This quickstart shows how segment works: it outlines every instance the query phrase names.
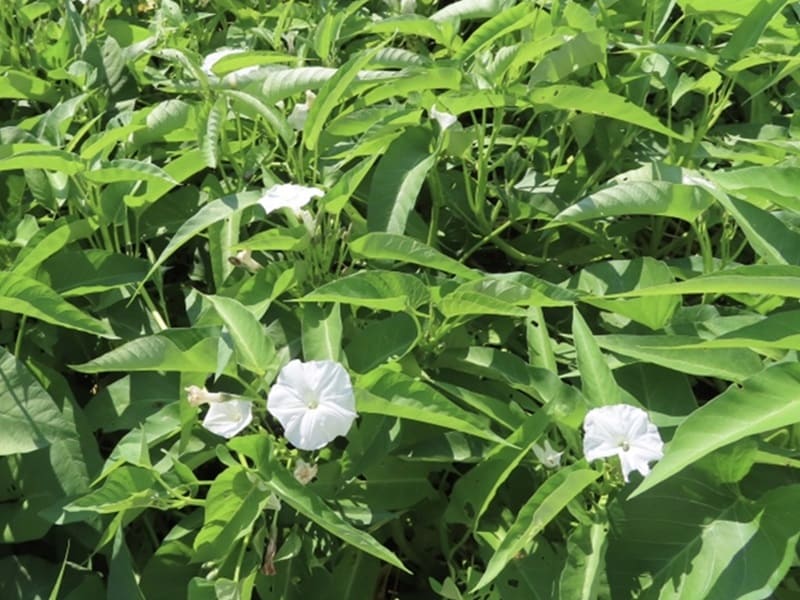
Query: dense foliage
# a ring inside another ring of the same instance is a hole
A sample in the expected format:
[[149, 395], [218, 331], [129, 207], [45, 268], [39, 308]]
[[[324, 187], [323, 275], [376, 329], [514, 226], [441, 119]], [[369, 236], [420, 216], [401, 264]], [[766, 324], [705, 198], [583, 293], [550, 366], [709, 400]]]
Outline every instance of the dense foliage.
[[[800, 592], [797, 546], [800, 533], [800, 305], [800, 3], [775, 0], [595, 0], [323, 1], [211, 0], [3, 0], [0, 11], [0, 598], [385, 599], [793, 598]], [[336, 378], [319, 396], [343, 403], [354, 395], [358, 418], [340, 414], [343, 431], [298, 437], [276, 406], [320, 373]], [[639, 418], [650, 452], [637, 467], [617, 457], [587, 461], [583, 444], [601, 444], [605, 420]], [[215, 410], [243, 410], [233, 425]]]

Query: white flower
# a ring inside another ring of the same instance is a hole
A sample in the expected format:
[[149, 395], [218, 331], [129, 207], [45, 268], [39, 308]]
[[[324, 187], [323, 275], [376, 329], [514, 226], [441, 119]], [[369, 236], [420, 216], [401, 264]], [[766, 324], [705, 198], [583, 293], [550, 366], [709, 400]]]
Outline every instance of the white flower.
[[250, 424], [252, 420], [252, 402], [245, 400], [229, 400], [229, 401], [210, 404], [207, 412], [202, 424], [204, 428], [216, 434], [226, 438], [231, 438], [240, 432]]
[[224, 57], [230, 55], [244, 52], [244, 49], [238, 49], [224, 48], [211, 53], [204, 58], [201, 68], [207, 75], [214, 75], [213, 70], [213, 66]]
[[537, 444], [533, 444], [533, 451], [537, 458], [546, 468], [553, 469], [559, 467], [561, 462], [561, 457], [565, 452], [557, 452], [552, 447], [549, 440], [545, 440], [543, 448]]
[[296, 214], [300, 213], [301, 209], [315, 197], [322, 197], [325, 193], [318, 188], [302, 186], [295, 184], [279, 184], [273, 186], [267, 190], [258, 202], [264, 209], [267, 214], [282, 208], [288, 208]]
[[287, 119], [290, 126], [294, 129], [299, 131], [303, 130], [306, 121], [310, 110], [316, 95], [311, 90], [306, 90], [305, 95], [306, 99], [304, 103], [299, 103], [295, 104], [292, 111]]
[[310, 464], [301, 459], [298, 459], [293, 473], [295, 479], [303, 485], [306, 485], [316, 477], [318, 469], [317, 464]]
[[202, 423], [203, 427], [216, 434], [226, 438], [231, 438], [240, 432], [252, 422], [252, 404], [249, 400], [238, 399], [229, 394], [223, 392], [217, 393], [210, 393], [205, 389], [194, 385], [186, 388], [189, 403], [194, 407], [206, 403], [210, 405]]
[[268, 394], [267, 409], [283, 426], [286, 438], [296, 447], [305, 450], [321, 449], [336, 437], [346, 435], [356, 417], [355, 400], [349, 375], [340, 363], [329, 360], [304, 362], [294, 359], [283, 367], [278, 376], [277, 381]]
[[437, 110], [435, 105], [432, 105], [429, 111], [429, 116], [437, 122], [442, 132], [446, 130], [457, 123], [458, 119], [455, 115]]
[[583, 423], [585, 434], [583, 445], [584, 453], [589, 462], [614, 455], [619, 456], [624, 479], [628, 483], [630, 472], [635, 470], [646, 476], [650, 471], [649, 463], [663, 458], [663, 443], [657, 428], [649, 419], [647, 412], [634, 406], [623, 404], [616, 404], [593, 409], [588, 412]]

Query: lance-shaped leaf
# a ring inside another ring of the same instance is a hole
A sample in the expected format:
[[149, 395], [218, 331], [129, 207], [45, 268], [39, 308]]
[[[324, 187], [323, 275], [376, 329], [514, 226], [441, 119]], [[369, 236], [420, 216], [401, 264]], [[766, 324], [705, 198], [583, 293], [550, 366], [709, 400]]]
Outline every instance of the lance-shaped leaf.
[[800, 366], [796, 363], [781, 363], [768, 368], [743, 382], [742, 386], [733, 386], [688, 416], [678, 428], [664, 455], [636, 490], [634, 495], [638, 495], [653, 487], [714, 450], [746, 437], [800, 422]]
[[497, 577], [510, 561], [537, 535], [542, 531], [547, 524], [555, 518], [562, 509], [589, 485], [599, 477], [600, 473], [585, 468], [585, 463], [579, 463], [571, 467], [560, 470], [548, 479], [538, 488], [530, 499], [520, 510], [516, 520], [510, 527], [489, 562], [485, 572], [472, 591], [483, 588]]
[[88, 315], [66, 301], [52, 289], [37, 280], [16, 274], [12, 272], [0, 273], [0, 310], [3, 310], [32, 317], [52, 324], [109, 338], [115, 338], [104, 323]]

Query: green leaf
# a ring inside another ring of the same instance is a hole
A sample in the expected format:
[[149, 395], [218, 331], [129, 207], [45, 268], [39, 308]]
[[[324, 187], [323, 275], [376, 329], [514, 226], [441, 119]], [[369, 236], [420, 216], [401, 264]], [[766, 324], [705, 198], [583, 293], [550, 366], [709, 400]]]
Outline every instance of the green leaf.
[[[553, 83], [563, 80], [582, 68], [597, 63], [605, 63], [607, 42], [606, 30], [596, 29], [582, 32], [565, 42], [559, 43], [556, 49], [548, 53], [536, 63], [530, 74], [528, 82], [529, 90], [540, 83]], [[563, 41], [563, 35], [553, 36]], [[514, 57], [516, 62], [519, 57]]]
[[396, 555], [378, 542], [369, 534], [355, 528], [344, 520], [338, 513], [333, 511], [310, 487], [301, 485], [281, 464], [274, 464], [270, 470], [270, 479], [266, 482], [269, 486], [281, 500], [311, 520], [324, 529], [356, 548], [404, 571], [409, 572]]
[[157, 502], [160, 492], [156, 491], [156, 479], [148, 469], [126, 465], [116, 469], [108, 475], [99, 489], [95, 490], [72, 502], [66, 507], [66, 511], [90, 511], [102, 514], [112, 514], [126, 510], [151, 506]]
[[467, 279], [474, 279], [480, 275], [475, 271], [422, 242], [410, 237], [391, 233], [373, 232], [354, 240], [350, 245], [350, 251], [356, 256], [374, 260], [393, 260], [406, 262], [426, 267], [455, 275]]
[[275, 348], [258, 319], [243, 305], [235, 299], [221, 296], [204, 296], [212, 305], [225, 324], [233, 340], [236, 353], [242, 366], [257, 374], [262, 375], [268, 370], [276, 358]]
[[687, 281], [638, 289], [613, 295], [619, 297], [675, 295], [688, 294], [703, 294], [707, 293], [728, 294], [746, 293], [758, 295], [771, 295], [800, 298], [800, 267], [792, 265], [746, 265], [696, 277]]
[[429, 291], [420, 279], [413, 275], [389, 271], [372, 270], [359, 272], [323, 285], [299, 300], [306, 302], [338, 302], [351, 305], [396, 312], [418, 307], [429, 300]]
[[761, 360], [755, 352], [743, 349], [711, 348], [703, 347], [699, 338], [677, 335], [607, 335], [595, 337], [600, 347], [615, 353], [662, 366], [689, 374], [711, 376], [732, 381], [740, 382], [762, 369]]
[[166, 171], [151, 163], [130, 159], [117, 159], [109, 161], [102, 161], [99, 166], [83, 173], [84, 178], [94, 183], [104, 184], [133, 181], [144, 181], [165, 182], [174, 186], [178, 184]]
[[471, 347], [466, 349], [448, 350], [441, 354], [434, 364], [438, 367], [446, 367], [503, 382], [532, 396], [541, 400], [551, 417], [577, 429], [582, 421], [586, 411], [586, 403], [580, 392], [574, 387], [565, 383], [554, 373], [541, 368], [533, 367], [512, 353], [489, 347]]
[[589, 405], [594, 407], [617, 404], [621, 402], [621, 391], [591, 331], [576, 307], [573, 311], [572, 330], [577, 358], [577, 363], [581, 379], [581, 390]]
[[734, 218], [746, 236], [753, 249], [769, 264], [784, 264], [795, 265], [800, 263], [800, 233], [788, 227], [780, 220], [769, 212], [761, 209], [746, 202], [720, 194], [716, 198]]
[[453, 56], [453, 59], [462, 63], [485, 46], [498, 39], [512, 32], [529, 27], [539, 18], [545, 18], [540, 13], [539, 9], [526, 2], [522, 2], [511, 8], [500, 11], [474, 31]]
[[771, 165], [740, 168], [729, 170], [718, 170], [711, 172], [703, 172], [705, 176], [730, 194], [740, 197], [761, 208], [767, 208], [774, 204], [796, 211], [800, 211], [800, 202], [795, 193], [800, 185], [800, 168], [792, 166], [781, 166]]
[[122, 286], [138, 284], [146, 274], [149, 264], [146, 260], [100, 249], [90, 249], [86, 250], [61, 250], [46, 260], [41, 267], [40, 278], [46, 280], [53, 289], [64, 297], [83, 296], [102, 292]]
[[200, 148], [204, 161], [206, 167], [213, 169], [217, 167], [219, 156], [219, 140], [222, 126], [222, 122], [227, 112], [227, 106], [224, 100], [219, 99], [208, 108], [208, 113], [203, 127], [201, 131]]
[[445, 35], [439, 25], [433, 20], [422, 15], [414, 14], [408, 15], [401, 15], [366, 23], [363, 27], [363, 33], [388, 33], [419, 36], [429, 38], [442, 45], [446, 45], [446, 40]]
[[20, 252], [17, 256], [12, 267], [15, 274], [23, 275], [34, 269], [46, 259], [60, 251], [67, 245], [73, 242], [90, 236], [97, 228], [96, 224], [87, 219], [60, 218], [39, 231]]
[[[362, 98], [365, 105], [369, 106], [376, 105], [394, 97], [404, 97], [422, 90], [456, 90], [460, 88], [463, 76], [460, 70], [450, 67], [438, 67], [414, 67], [405, 69], [401, 76], [385, 82], [364, 94]], [[397, 115], [397, 123], [419, 124], [421, 111], [407, 109], [401, 112], [394, 108], [392, 113]]]
[[369, 322], [363, 329], [358, 330], [350, 336], [350, 340], [344, 350], [348, 360], [349, 367], [359, 373], [365, 373], [389, 361], [398, 360], [404, 356], [412, 349], [419, 339], [420, 333], [417, 322], [407, 314], [400, 312], [391, 315], [384, 319]]
[[0, 423], [0, 428], [4, 432], [0, 439], [0, 456], [29, 452], [46, 447], [58, 440], [74, 436], [74, 432], [49, 394], [24, 366], [10, 353], [0, 347]]
[[605, 556], [607, 544], [608, 528], [606, 522], [594, 521], [590, 523], [582, 523], [577, 526], [570, 535], [567, 541], [567, 561], [561, 573], [559, 581], [559, 597], [580, 600], [592, 600], [598, 597], [598, 593], [605, 568]]
[[478, 279], [461, 284], [453, 292], [469, 292], [492, 297], [504, 303], [527, 307], [547, 307], [570, 306], [581, 296], [575, 292], [550, 283], [527, 273], [519, 272], [488, 274]]
[[[223, 87], [239, 88], [253, 95], [265, 104], [269, 105], [307, 90], [317, 90], [336, 73], [336, 69], [325, 67], [305, 67], [285, 68], [277, 66], [266, 73], [264, 77], [257, 80], [251, 80], [234, 72], [226, 76], [223, 80]], [[239, 79], [245, 80], [241, 83]]]
[[306, 303], [302, 311], [302, 340], [303, 356], [306, 361], [315, 360], [331, 360], [340, 362], [342, 349], [342, 324], [341, 311], [339, 305], [335, 303], [327, 307], [321, 307], [312, 303]]
[[195, 556], [194, 560], [202, 562], [222, 559], [236, 548], [236, 542], [247, 535], [254, 523], [265, 510], [270, 494], [268, 485], [257, 475], [237, 466], [228, 468], [218, 475], [210, 487], [206, 498], [203, 525], [194, 541]]
[[25, 72], [16, 70], [8, 70], [4, 68], [0, 68], [0, 98], [8, 99], [43, 101], [54, 105], [60, 96], [49, 81], [47, 81]]
[[149, 206], [166, 195], [177, 184], [174, 182], [183, 182], [205, 168], [200, 150], [188, 150], [182, 153], [163, 167], [163, 171], [168, 175], [168, 179], [150, 179], [143, 193], [134, 195], [129, 194], [124, 197], [124, 203], [129, 207], [136, 209]]
[[496, 578], [516, 555], [557, 516], [560, 511], [589, 485], [599, 477], [600, 473], [584, 468], [584, 464], [579, 463], [570, 467], [561, 469], [545, 481], [519, 511], [517, 518], [512, 524], [489, 561], [485, 572], [479, 581], [473, 588], [473, 592], [484, 587]]
[[632, 124], [674, 138], [686, 141], [685, 137], [666, 127], [652, 115], [626, 98], [601, 89], [568, 85], [554, 85], [536, 89], [530, 94], [529, 101], [540, 110], [558, 110], [577, 111], [611, 118]]
[[85, 163], [77, 156], [68, 152], [56, 149], [44, 151], [15, 153], [10, 156], [4, 156], [0, 162], [0, 171], [20, 169], [39, 169], [59, 172], [68, 175], [75, 175], [85, 170]]
[[796, 310], [787, 311], [774, 313], [763, 318], [750, 325], [728, 331], [712, 339], [700, 342], [697, 346], [713, 348], [772, 348], [800, 350], [800, 311]]
[[233, 250], [245, 249], [267, 251], [274, 251], [276, 250], [297, 252], [305, 250], [309, 243], [308, 236], [308, 230], [302, 225], [297, 227], [287, 228], [274, 228], [260, 232], [233, 246]]
[[124, 530], [121, 526], [116, 532], [113, 543], [109, 567], [108, 584], [108, 597], [125, 598], [131, 600], [145, 600], [144, 596], [140, 590], [135, 572], [134, 563], [124, 537]]
[[787, 0], [760, 0], [753, 4], [753, 9], [744, 19], [740, 20], [731, 37], [720, 53], [721, 58], [729, 60], [736, 60], [745, 55], [756, 45], [770, 22], [783, 7], [787, 4]]
[[173, 328], [160, 334], [144, 337], [128, 342], [117, 348], [86, 363], [70, 366], [77, 371], [87, 373], [94, 373], [114, 371], [173, 371], [195, 373], [214, 373], [217, 366], [216, 362], [218, 345], [217, 334], [202, 330]]
[[382, 369], [376, 370], [358, 379], [357, 404], [359, 412], [370, 414], [382, 414], [425, 423], [446, 429], [460, 432], [498, 443], [503, 443], [502, 439], [489, 429], [487, 420], [481, 416], [465, 411], [443, 395], [424, 383], [413, 379], [403, 374]]
[[527, 314], [526, 310], [498, 299], [490, 294], [473, 291], [464, 291], [456, 290], [442, 298], [436, 305], [443, 315], [448, 318], [471, 315], [498, 315], [514, 317], [523, 317]]
[[261, 197], [261, 193], [253, 191], [229, 195], [211, 202], [204, 206], [181, 226], [161, 253], [141, 283], [142, 286], [165, 261], [191, 238], [211, 225], [240, 212], [246, 208], [257, 203]]
[[634, 215], [656, 215], [673, 217], [691, 222], [711, 205], [713, 200], [710, 194], [701, 187], [658, 181], [651, 182], [633, 181], [603, 189], [584, 198], [560, 212], [548, 226], [554, 227], [562, 223], [570, 223], [617, 216]]
[[529, 458], [532, 447], [544, 433], [551, 421], [545, 411], [539, 411], [527, 417], [524, 423], [515, 430], [506, 440], [508, 445], [497, 445], [477, 464], [457, 480], [450, 496], [444, 517], [448, 522], [462, 523], [476, 528], [480, 519], [486, 511], [502, 485], [525, 458]]
[[714, 450], [749, 436], [794, 424], [800, 421], [800, 366], [796, 363], [783, 363], [772, 366], [744, 381], [741, 385], [733, 386], [697, 410], [691, 413], [679, 427], [667, 448], [664, 456], [634, 492], [638, 495], [658, 484]]
[[681, 303], [680, 298], [674, 297], [653, 298], [609, 299], [617, 293], [673, 282], [674, 277], [670, 268], [664, 263], [649, 257], [644, 257], [631, 260], [616, 260], [590, 264], [570, 279], [570, 286], [593, 295], [580, 297], [581, 301], [604, 310], [622, 315], [655, 330], [665, 327], [670, 321]]
[[398, 234], [404, 234], [409, 216], [413, 209], [428, 172], [435, 162], [435, 155], [430, 153], [431, 134], [428, 128], [414, 127], [408, 129], [399, 137], [393, 141], [384, 155], [380, 158], [371, 182], [367, 212], [367, 224], [369, 230]]
[[369, 63], [376, 53], [377, 49], [363, 51], [355, 54], [343, 65], [337, 70], [335, 75], [326, 81], [320, 89], [317, 97], [311, 106], [303, 131], [303, 137], [306, 148], [310, 150], [315, 150], [324, 124], [336, 107], [342, 104], [342, 99], [349, 94], [352, 82], [357, 78], [359, 71]]
[[503, 0], [457, 0], [434, 13], [430, 18], [434, 22], [440, 23], [445, 21], [457, 19], [462, 20], [472, 20], [493, 17], [509, 4]]
[[[730, 598], [767, 598], [785, 576], [796, 554], [796, 546], [800, 525], [797, 512], [793, 507], [799, 490], [797, 485], [776, 486], [754, 500], [742, 496], [729, 488], [710, 484], [708, 479], [682, 474], [663, 484], [657, 492], [608, 504], [612, 519], [607, 559], [611, 597], [630, 597], [632, 590], [645, 588], [642, 597], [656, 597], [677, 600], [681, 598], [702, 598], [712, 600], [726, 600]], [[662, 519], [653, 516], [669, 514], [670, 518]]]
[[33, 279], [10, 272], [0, 273], [0, 309], [15, 313], [29, 316], [58, 326], [94, 334], [107, 338], [115, 338], [114, 334], [110, 332], [104, 323], [86, 314], [67, 302], [51, 288]]

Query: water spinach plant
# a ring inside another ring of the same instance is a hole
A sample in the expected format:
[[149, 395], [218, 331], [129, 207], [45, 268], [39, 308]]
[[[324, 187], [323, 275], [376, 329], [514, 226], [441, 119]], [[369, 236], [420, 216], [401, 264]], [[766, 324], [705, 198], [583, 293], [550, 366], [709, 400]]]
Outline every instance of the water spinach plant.
[[778, 0], [456, 0], [290, 0], [6, 0], [0, 3], [0, 587], [1, 598], [380, 599], [795, 598], [800, 590], [797, 549], [800, 535], [800, 201], [800, 3]]

